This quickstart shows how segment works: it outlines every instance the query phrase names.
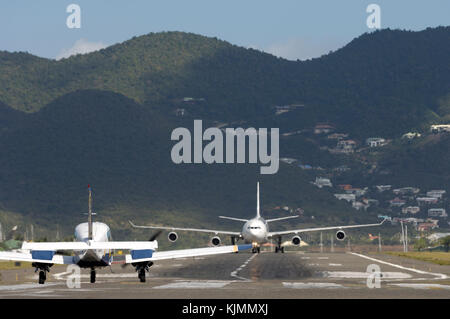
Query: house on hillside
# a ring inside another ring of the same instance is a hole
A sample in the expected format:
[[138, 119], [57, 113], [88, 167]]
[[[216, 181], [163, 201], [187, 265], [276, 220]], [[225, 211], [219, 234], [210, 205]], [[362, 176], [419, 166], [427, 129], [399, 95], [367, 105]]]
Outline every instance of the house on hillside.
[[439, 199], [442, 199], [443, 196], [446, 192], [446, 190], [431, 190], [426, 193], [427, 197], [431, 197]]
[[420, 212], [420, 207], [416, 206], [410, 206], [402, 208], [402, 213], [405, 214], [415, 214]]
[[367, 138], [366, 140], [366, 144], [370, 147], [378, 147], [383, 146], [387, 144], [387, 141], [383, 138], [376, 137], [372, 138]]
[[357, 144], [356, 141], [352, 140], [340, 140], [337, 144], [336, 148], [340, 150], [346, 151], [353, 152], [356, 147]]
[[324, 187], [324, 186], [328, 187], [332, 187], [333, 186], [330, 180], [331, 179], [320, 177], [316, 177], [315, 183], [314, 181], [313, 184], [320, 188]]
[[343, 199], [347, 201], [348, 202], [354, 202], [356, 200], [356, 196], [353, 194], [334, 194], [334, 195], [338, 200], [342, 200]]
[[424, 222], [426, 223], [419, 223], [417, 226], [417, 230], [422, 232], [426, 231], [430, 231], [431, 230], [440, 227], [437, 224], [428, 222]]
[[432, 204], [436, 204], [438, 202], [438, 198], [432, 197], [420, 197], [416, 198], [416, 202], [417, 201], [419, 205]]
[[392, 186], [390, 185], [377, 185], [376, 187], [379, 193], [380, 191], [380, 193], [385, 191], [387, 190], [390, 190]]
[[292, 158], [280, 158], [280, 161], [284, 162], [288, 164], [292, 164], [298, 161], [296, 160], [298, 159]]
[[400, 207], [404, 205], [405, 205], [406, 201], [401, 199], [397, 197], [389, 201], [391, 207]]
[[366, 210], [369, 206], [369, 205], [362, 203], [364, 202], [355, 201], [353, 202], [352, 203], [352, 207], [358, 210], [362, 209]]
[[420, 189], [415, 187], [404, 187], [402, 188], [394, 189], [393, 192], [394, 194], [399, 195], [416, 194], [420, 192]]
[[320, 123], [318, 123], [314, 128], [314, 134], [327, 134], [335, 130], [335, 127], [332, 125]]
[[327, 139], [333, 139], [340, 140], [348, 137], [348, 134], [340, 133], [334, 133], [329, 135], [328, 134]]
[[428, 209], [428, 216], [431, 217], [440, 217], [444, 218], [448, 217], [448, 216], [445, 209], [443, 208], [432, 208]]
[[417, 138], [421, 137], [421, 134], [416, 132], [409, 132], [407, 133], [406, 133], [402, 135], [402, 139], [410, 139]]
[[440, 125], [431, 125], [430, 130], [433, 133], [449, 133], [450, 131], [450, 124], [442, 124]]

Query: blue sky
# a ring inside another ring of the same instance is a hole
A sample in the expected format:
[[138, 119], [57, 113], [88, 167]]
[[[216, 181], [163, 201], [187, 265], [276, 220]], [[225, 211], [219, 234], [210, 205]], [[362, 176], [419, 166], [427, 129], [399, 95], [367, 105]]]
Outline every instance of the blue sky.
[[[257, 48], [290, 59], [304, 59], [318, 56], [341, 47], [355, 37], [365, 32], [370, 32], [366, 24], [367, 15], [366, 7], [373, 2], [381, 7], [381, 28], [396, 28], [412, 30], [420, 30], [441, 25], [450, 25], [450, 0], [421, 1], [417, 0], [344, 0], [340, 1], [332, 0], [303, 1], [297, 0], [220, 0], [167, 0], [163, 1], [141, 0], [120, 1], [116, 0], [51, 0], [31, 1], [17, 0], [0, 3], [0, 50], [15, 51], [26, 51], [42, 57], [55, 58], [70, 54], [75, 49], [86, 52], [126, 40], [134, 36], [154, 32], [173, 30], [192, 32], [208, 36], [214, 36], [240, 46]], [[67, 16], [66, 7], [73, 3], [81, 6], [81, 29], [69, 29], [66, 25]]]

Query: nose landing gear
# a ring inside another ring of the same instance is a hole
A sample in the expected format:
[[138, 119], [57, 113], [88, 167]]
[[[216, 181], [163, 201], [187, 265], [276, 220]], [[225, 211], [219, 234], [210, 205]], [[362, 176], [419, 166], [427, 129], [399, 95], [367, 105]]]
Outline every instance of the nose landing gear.
[[94, 268], [91, 269], [90, 278], [90, 283], [95, 283], [96, 279], [96, 272]]
[[32, 266], [35, 267], [35, 272], [39, 271], [39, 284], [44, 284], [46, 280], [46, 273], [49, 272], [50, 272], [50, 268], [53, 264], [36, 263], [32, 263]]
[[153, 264], [153, 262], [141, 262], [139, 263], [134, 263], [131, 265], [135, 266], [136, 270], [138, 273], [138, 277], [141, 283], [142, 282], [146, 282], [146, 271], [149, 271], [149, 269]]
[[252, 249], [252, 253], [260, 253], [260, 247], [255, 247], [253, 248]]

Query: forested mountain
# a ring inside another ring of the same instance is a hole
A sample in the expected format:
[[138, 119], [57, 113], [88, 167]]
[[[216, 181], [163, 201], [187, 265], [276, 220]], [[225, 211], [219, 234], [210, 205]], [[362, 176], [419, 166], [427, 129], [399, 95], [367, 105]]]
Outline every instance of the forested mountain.
[[176, 32], [150, 33], [90, 54], [79, 55], [58, 61], [39, 58], [28, 54], [1, 52], [0, 57], [0, 87], [1, 101], [16, 109], [31, 112], [36, 111], [57, 97], [78, 89], [99, 89], [117, 92], [151, 108], [160, 107], [170, 111], [174, 100], [185, 97], [204, 98], [207, 106], [197, 115], [214, 119], [238, 120], [259, 117], [269, 114], [272, 106], [296, 103], [304, 103], [310, 110], [293, 117], [292, 122], [307, 117], [308, 122], [317, 120], [331, 122], [358, 135], [385, 135], [392, 136], [412, 127], [419, 127], [428, 120], [438, 120], [438, 100], [450, 93], [450, 40], [450, 27], [441, 27], [417, 32], [394, 30], [384, 30], [362, 35], [337, 51], [313, 60], [293, 62], [278, 58], [265, 53], [232, 45], [224, 41], [188, 33]]

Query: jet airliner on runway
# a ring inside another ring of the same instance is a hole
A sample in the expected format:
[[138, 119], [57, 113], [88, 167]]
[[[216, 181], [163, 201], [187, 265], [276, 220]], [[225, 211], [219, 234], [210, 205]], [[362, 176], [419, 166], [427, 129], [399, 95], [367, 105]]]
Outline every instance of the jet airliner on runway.
[[177, 240], [179, 235], [174, 231], [190, 231], [211, 233], [215, 235], [210, 241], [214, 246], [218, 246], [221, 242], [220, 238], [216, 235], [222, 234], [231, 236], [231, 241], [234, 246], [236, 240], [242, 239], [246, 243], [252, 243], [252, 253], [260, 252], [260, 245], [267, 242], [272, 239], [276, 240], [275, 253], [279, 252], [284, 253], [284, 247], [281, 246], [283, 235], [293, 234], [291, 241], [293, 245], [300, 245], [301, 237], [297, 234], [305, 232], [329, 230], [333, 230], [337, 229], [336, 236], [337, 240], [344, 240], [346, 235], [343, 229], [364, 227], [377, 226], [381, 225], [386, 219], [376, 224], [368, 224], [324, 227], [299, 229], [284, 231], [269, 232], [268, 224], [272, 222], [298, 217], [299, 215], [283, 217], [272, 219], [264, 219], [260, 214], [259, 181], [257, 184], [257, 199], [256, 216], [250, 220], [224, 216], [218, 216], [221, 218], [244, 222], [241, 232], [189, 228], [167, 227], [151, 225], [145, 226], [138, 226], [129, 221], [132, 226], [136, 228], [144, 228], [170, 230], [168, 239], [173, 242]]
[[[138, 273], [138, 277], [141, 282], [145, 282], [145, 273], [153, 265], [153, 261], [158, 260], [179, 258], [211, 255], [236, 252], [240, 250], [250, 249], [251, 245], [211, 247], [157, 252], [158, 244], [156, 240], [142, 241], [112, 241], [110, 228], [106, 224], [99, 222], [92, 222], [92, 190], [88, 185], [89, 193], [89, 203], [88, 222], [79, 224], [75, 229], [75, 235], [76, 241], [72, 242], [23, 242], [21, 250], [24, 252], [0, 252], [0, 260], [6, 260], [31, 262], [33, 267], [39, 272], [39, 283], [44, 284], [46, 277], [46, 273], [50, 271], [50, 267], [54, 264], [75, 264], [83, 268], [91, 268], [91, 273], [90, 282], [94, 284], [96, 277], [96, 268], [101, 267], [110, 266], [114, 262], [114, 257], [111, 252], [116, 249], [125, 250], [130, 250], [130, 254], [125, 255], [125, 264], [131, 263], [135, 268]], [[55, 254], [59, 250], [74, 250], [74, 256], [66, 256]]]

